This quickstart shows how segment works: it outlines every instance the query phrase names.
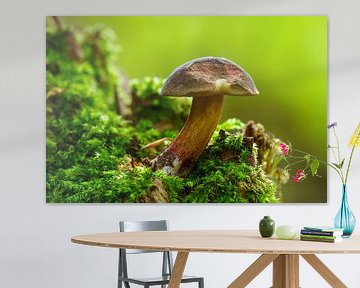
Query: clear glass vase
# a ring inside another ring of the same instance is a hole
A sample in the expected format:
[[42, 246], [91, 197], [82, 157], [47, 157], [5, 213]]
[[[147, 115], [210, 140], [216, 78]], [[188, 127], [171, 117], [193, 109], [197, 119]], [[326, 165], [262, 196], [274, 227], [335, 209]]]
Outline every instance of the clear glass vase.
[[335, 227], [344, 229], [343, 233], [343, 237], [349, 237], [351, 236], [353, 232], [355, 227], [356, 221], [355, 217], [350, 208], [348, 202], [347, 192], [347, 188], [346, 185], [343, 185], [342, 190], [342, 199], [341, 206], [335, 218], [334, 223]]

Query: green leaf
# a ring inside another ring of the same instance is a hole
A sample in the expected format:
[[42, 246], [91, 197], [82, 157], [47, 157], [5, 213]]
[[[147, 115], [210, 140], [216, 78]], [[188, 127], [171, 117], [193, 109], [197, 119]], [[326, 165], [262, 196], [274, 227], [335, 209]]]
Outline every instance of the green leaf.
[[344, 164], [344, 160], [345, 160], [344, 158], [340, 164], [339, 164], [332, 162], [334, 163], [330, 163], [339, 169], [340, 170], [341, 170]]
[[315, 176], [317, 172], [319, 165], [319, 161], [317, 160], [313, 160], [311, 164], [310, 163], [310, 167], [312, 175], [313, 176]]
[[340, 167], [337, 163], [333, 162], [331, 164], [337, 168], [340, 169]]
[[339, 167], [341, 170], [344, 164], [345, 159], [343, 159], [339, 165]]

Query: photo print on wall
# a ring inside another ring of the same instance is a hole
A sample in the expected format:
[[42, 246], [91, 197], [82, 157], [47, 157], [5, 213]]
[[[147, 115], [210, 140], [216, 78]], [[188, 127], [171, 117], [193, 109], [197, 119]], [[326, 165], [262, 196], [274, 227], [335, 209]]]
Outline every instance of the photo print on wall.
[[55, 16], [46, 18], [46, 202], [51, 203], [327, 203], [327, 170], [325, 165], [327, 154], [327, 18], [323, 16], [133, 16], [60, 17]]

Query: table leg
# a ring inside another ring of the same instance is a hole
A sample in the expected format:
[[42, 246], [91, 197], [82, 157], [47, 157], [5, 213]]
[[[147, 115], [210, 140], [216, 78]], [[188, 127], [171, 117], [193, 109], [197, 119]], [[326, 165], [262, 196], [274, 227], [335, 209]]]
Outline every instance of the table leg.
[[273, 284], [272, 288], [299, 288], [299, 255], [294, 254], [281, 254], [278, 258], [274, 260], [273, 265]]
[[[283, 254], [279, 255], [275, 254], [263, 254], [253, 263], [234, 281], [227, 288], [244, 288], [272, 262], [273, 262], [273, 286], [270, 288], [299, 288], [299, 255], [295, 254]], [[300, 254], [333, 288], [348, 288], [315, 254]]]
[[346, 288], [347, 286], [329, 269], [316, 255], [312, 254], [302, 254], [301, 256], [316, 270], [331, 287], [338, 288]]
[[244, 288], [271, 263], [280, 255], [277, 254], [263, 254], [244, 271], [239, 277], [228, 286], [228, 288]]
[[188, 258], [189, 252], [178, 252], [176, 258], [173, 269], [168, 287], [169, 288], [179, 288], [186, 264]]

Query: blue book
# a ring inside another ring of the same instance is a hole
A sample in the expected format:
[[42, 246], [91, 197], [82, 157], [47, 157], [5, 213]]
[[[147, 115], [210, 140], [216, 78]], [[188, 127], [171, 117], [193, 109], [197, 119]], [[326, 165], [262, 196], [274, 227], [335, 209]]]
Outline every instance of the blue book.
[[316, 226], [312, 227], [306, 226], [308, 227], [304, 227], [301, 231], [301, 234], [305, 235], [309, 235], [328, 236], [339, 236], [343, 235], [343, 230], [342, 228], [338, 228], [326, 226]]

